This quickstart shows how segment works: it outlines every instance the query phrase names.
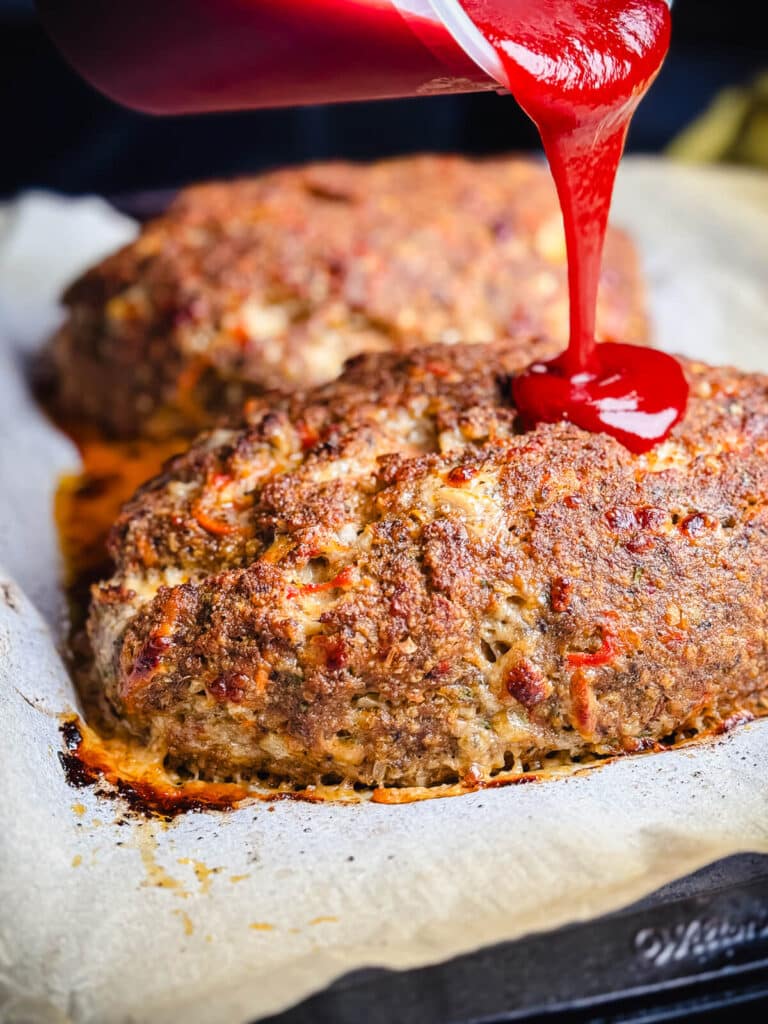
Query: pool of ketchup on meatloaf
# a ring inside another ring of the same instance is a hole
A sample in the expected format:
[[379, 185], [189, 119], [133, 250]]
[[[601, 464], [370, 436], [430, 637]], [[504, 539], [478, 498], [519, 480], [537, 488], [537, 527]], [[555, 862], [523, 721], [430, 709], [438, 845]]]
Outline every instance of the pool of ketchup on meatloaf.
[[642, 453], [665, 438], [684, 413], [688, 394], [688, 385], [677, 361], [666, 353], [624, 344], [595, 345], [594, 334], [597, 295], [605, 233], [616, 174], [632, 114], [658, 73], [669, 46], [671, 13], [662, 0], [460, 0], [470, 18], [499, 56], [511, 92], [538, 127], [559, 195], [566, 235], [570, 299], [570, 337], [567, 349], [552, 361], [535, 364], [512, 382], [512, 392], [524, 426], [567, 420], [589, 431], [609, 433], [634, 452]]

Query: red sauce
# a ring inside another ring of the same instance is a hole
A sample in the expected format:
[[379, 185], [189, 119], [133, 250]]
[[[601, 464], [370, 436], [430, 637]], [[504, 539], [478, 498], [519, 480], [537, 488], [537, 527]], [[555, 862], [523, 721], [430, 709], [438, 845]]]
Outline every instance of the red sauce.
[[604, 239], [616, 173], [632, 114], [655, 77], [669, 48], [670, 13], [664, 0], [496, 0], [460, 0], [470, 17], [498, 54], [514, 96], [538, 126], [560, 198], [568, 253], [570, 300], [570, 338], [567, 350], [551, 362], [536, 364], [512, 383], [513, 395], [525, 425], [568, 420], [588, 430], [610, 433], [634, 452], [647, 451], [665, 437], [683, 414], [689, 389], [678, 362], [664, 353], [625, 345], [595, 346], [594, 336], [596, 303]]
[[679, 363], [664, 352], [616, 343], [598, 346], [590, 355], [587, 369], [570, 375], [563, 364], [568, 352], [550, 362], [535, 364], [512, 382], [512, 391], [524, 426], [530, 427], [539, 422], [556, 422], [567, 420], [586, 430], [611, 434], [633, 452], [641, 453], [649, 450], [666, 437], [684, 413], [688, 395], [688, 385]]

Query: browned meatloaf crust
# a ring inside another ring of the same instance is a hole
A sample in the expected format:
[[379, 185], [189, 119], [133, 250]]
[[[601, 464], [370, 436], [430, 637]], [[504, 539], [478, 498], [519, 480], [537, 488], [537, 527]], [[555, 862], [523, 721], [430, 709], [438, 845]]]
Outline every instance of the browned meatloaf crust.
[[429, 784], [538, 762], [552, 751], [574, 755], [636, 751], [679, 729], [758, 706], [766, 694], [768, 578], [768, 378], [685, 362], [692, 392], [688, 414], [669, 439], [647, 455], [635, 456], [611, 438], [563, 424], [518, 434], [507, 378], [529, 358], [521, 346], [497, 344], [358, 357], [338, 381], [307, 394], [252, 400], [243, 429], [215, 429], [169, 463], [125, 508], [110, 538], [117, 574], [94, 590], [90, 629], [102, 686], [129, 728], [173, 763], [216, 778], [260, 771], [305, 784], [327, 774], [368, 784]]
[[[475, 163], [456, 157], [422, 156], [369, 165], [338, 163], [285, 170], [252, 179], [193, 187], [182, 192], [166, 215], [145, 226], [137, 240], [85, 274], [63, 296], [70, 315], [51, 345], [61, 410], [69, 416], [91, 418], [115, 435], [162, 435], [208, 424], [217, 413], [241, 407], [243, 396], [274, 387], [306, 387], [335, 378], [347, 358], [362, 351], [401, 349], [424, 343], [485, 342], [501, 337], [546, 334], [562, 345], [567, 331], [566, 260], [560, 214], [546, 167], [514, 158]], [[624, 234], [612, 230], [607, 243], [598, 321], [600, 337], [625, 341], [644, 341], [647, 328], [635, 249]]]

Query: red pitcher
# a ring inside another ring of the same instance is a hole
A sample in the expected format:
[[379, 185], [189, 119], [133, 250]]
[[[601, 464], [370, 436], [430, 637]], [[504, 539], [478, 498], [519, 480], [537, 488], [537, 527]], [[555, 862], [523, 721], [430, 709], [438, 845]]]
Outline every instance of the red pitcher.
[[52, 36], [72, 64], [99, 89], [122, 103], [148, 112], [171, 113], [279, 106], [496, 89], [501, 72], [496, 57], [456, 0], [161, 0], [81, 0], [76, 4], [63, 4], [55, 0], [38, 0], [39, 13]]

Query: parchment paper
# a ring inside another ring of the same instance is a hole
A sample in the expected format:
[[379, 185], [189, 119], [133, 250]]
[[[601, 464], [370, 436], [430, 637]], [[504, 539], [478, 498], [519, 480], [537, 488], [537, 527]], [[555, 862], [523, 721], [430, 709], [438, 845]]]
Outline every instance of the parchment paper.
[[[254, 804], [229, 813], [190, 814], [173, 822], [120, 823], [120, 805], [67, 785], [59, 765], [58, 713], [77, 702], [56, 650], [61, 604], [51, 499], [57, 476], [77, 466], [76, 452], [49, 425], [26, 396], [22, 354], [39, 343], [56, 318], [54, 299], [63, 280], [131, 234], [133, 227], [101, 204], [32, 196], [0, 213], [0, 564], [0, 723], [0, 1022], [37, 1022], [241, 1024], [294, 1003], [348, 970], [366, 965], [412, 967], [614, 909], [718, 857], [740, 851], [768, 851], [768, 721], [753, 723], [721, 739], [674, 752], [628, 759], [564, 780], [402, 806]], [[634, 231], [646, 259], [659, 344], [674, 350], [768, 370], [768, 178], [745, 172], [693, 170], [636, 160], [622, 170], [614, 218]]]

